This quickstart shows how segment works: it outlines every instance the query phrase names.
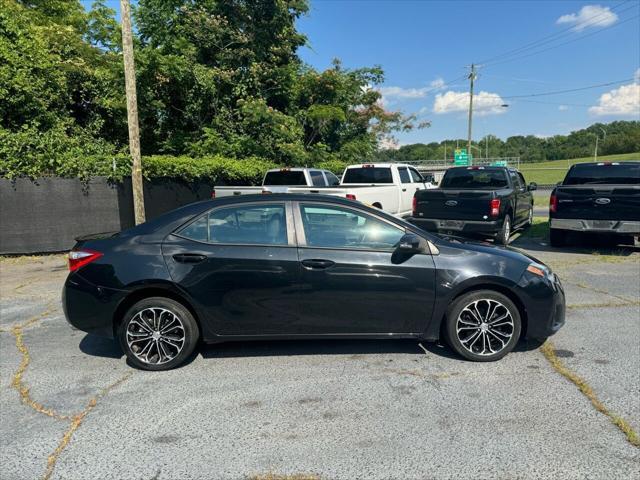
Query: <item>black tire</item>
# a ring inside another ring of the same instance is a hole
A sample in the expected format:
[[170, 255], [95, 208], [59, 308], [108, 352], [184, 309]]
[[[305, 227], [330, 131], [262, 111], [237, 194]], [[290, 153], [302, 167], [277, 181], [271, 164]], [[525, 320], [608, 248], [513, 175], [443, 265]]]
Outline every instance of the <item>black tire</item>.
[[498, 233], [495, 239], [495, 243], [501, 245], [508, 245], [510, 237], [512, 232], [511, 227], [512, 226], [511, 222], [511, 218], [509, 214], [507, 214], [504, 219], [503, 224], [501, 229]]
[[533, 225], [534, 207], [535, 206], [531, 205], [529, 212], [527, 221], [525, 225], [525, 228], [528, 228], [532, 226]]
[[[198, 325], [190, 311], [182, 304], [174, 300], [164, 297], [150, 297], [139, 301], [130, 308], [125, 314], [118, 330], [118, 337], [121, 345], [131, 364], [140, 369], [156, 371], [172, 369], [184, 363], [192, 354], [198, 342], [200, 333]], [[143, 348], [149, 345], [145, 361]]]
[[550, 229], [549, 234], [549, 238], [551, 246], [557, 247], [561, 247], [566, 244], [566, 240], [567, 234], [566, 230], [556, 229]]
[[[448, 344], [459, 354], [466, 359], [478, 362], [487, 362], [499, 360], [513, 350], [519, 340], [522, 322], [519, 310], [509, 298], [498, 292], [490, 290], [481, 290], [467, 293], [456, 299], [448, 309], [445, 322], [445, 336]], [[492, 305], [500, 305], [493, 309], [493, 315], [485, 321], [475, 322], [474, 317], [469, 311], [475, 303], [480, 316], [490, 314]], [[477, 330], [467, 322], [471, 321], [479, 325]], [[506, 313], [510, 314], [505, 321], [499, 319]], [[478, 332], [478, 338], [472, 338]], [[478, 343], [485, 342], [483, 346]], [[482, 326], [484, 322], [486, 326]]]

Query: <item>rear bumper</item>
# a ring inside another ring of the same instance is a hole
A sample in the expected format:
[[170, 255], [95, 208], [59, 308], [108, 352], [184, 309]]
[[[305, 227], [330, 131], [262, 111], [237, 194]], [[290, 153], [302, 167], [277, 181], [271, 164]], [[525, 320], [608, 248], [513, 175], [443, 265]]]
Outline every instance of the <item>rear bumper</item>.
[[[495, 235], [502, 229], [503, 220], [487, 221], [457, 220], [428, 219], [417, 217], [410, 217], [406, 220], [424, 230], [435, 232], [440, 232], [484, 234], [491, 236]], [[458, 222], [458, 224], [448, 224], [444, 222]]]
[[63, 288], [62, 297], [63, 310], [68, 323], [74, 328], [97, 335], [110, 338], [114, 338], [113, 317], [118, 304], [126, 295], [127, 291], [115, 290], [96, 286], [76, 273], [71, 273], [67, 279]]
[[616, 220], [598, 220], [576, 219], [565, 219], [551, 218], [550, 223], [550, 228], [562, 230], [568, 230], [584, 232], [595, 232], [619, 234], [640, 234], [640, 221]]

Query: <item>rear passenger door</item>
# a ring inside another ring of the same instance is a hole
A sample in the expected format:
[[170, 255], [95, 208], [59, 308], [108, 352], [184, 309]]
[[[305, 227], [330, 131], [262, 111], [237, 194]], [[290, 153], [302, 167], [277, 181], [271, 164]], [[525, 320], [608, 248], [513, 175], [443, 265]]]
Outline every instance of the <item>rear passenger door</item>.
[[412, 207], [413, 197], [415, 190], [411, 176], [407, 167], [398, 167], [398, 171], [401, 184], [400, 187], [400, 205], [399, 212], [405, 212], [410, 211]]
[[510, 175], [513, 186], [516, 202], [514, 216], [515, 216], [514, 221], [517, 224], [524, 222], [528, 218], [532, 195], [527, 189], [522, 176], [518, 172], [510, 171]]
[[290, 202], [275, 202], [238, 203], [214, 208], [166, 238], [162, 247], [165, 260], [174, 282], [190, 296], [202, 322], [205, 336], [211, 338], [217, 335], [251, 335], [274, 334], [290, 331], [290, 326], [297, 324], [298, 312], [287, 299], [298, 287], [299, 267]]

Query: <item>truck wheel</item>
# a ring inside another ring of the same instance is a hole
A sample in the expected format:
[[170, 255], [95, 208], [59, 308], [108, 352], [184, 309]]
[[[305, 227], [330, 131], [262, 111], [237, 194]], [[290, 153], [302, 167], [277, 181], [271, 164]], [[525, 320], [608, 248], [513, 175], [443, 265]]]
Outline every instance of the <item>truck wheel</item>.
[[503, 222], [503, 225], [496, 238], [495, 242], [500, 245], [508, 245], [511, 233], [511, 220], [509, 215], [507, 214]]
[[566, 239], [567, 233], [565, 230], [555, 229], [550, 229], [550, 244], [555, 247], [560, 247], [566, 245]]

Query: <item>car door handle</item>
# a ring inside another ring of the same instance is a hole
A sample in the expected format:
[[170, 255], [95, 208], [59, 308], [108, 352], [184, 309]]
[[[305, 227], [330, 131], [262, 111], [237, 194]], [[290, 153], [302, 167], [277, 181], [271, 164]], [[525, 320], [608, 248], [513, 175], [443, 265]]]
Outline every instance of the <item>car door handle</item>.
[[308, 259], [301, 262], [303, 266], [307, 269], [314, 270], [321, 270], [326, 269], [336, 264], [334, 262], [329, 260], [313, 259]]
[[402, 190], [403, 192], [407, 192], [405, 191], [408, 189], [404, 188]]
[[192, 254], [187, 253], [183, 254], [177, 254], [173, 255], [173, 258], [176, 262], [188, 264], [193, 264], [200, 263], [206, 260], [207, 256], [199, 254]]

